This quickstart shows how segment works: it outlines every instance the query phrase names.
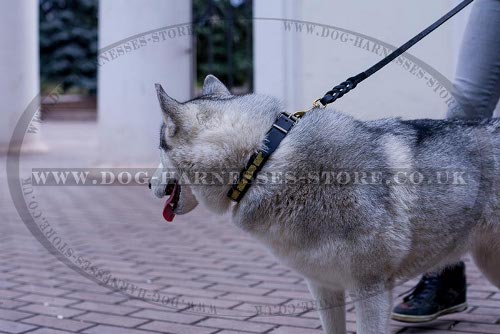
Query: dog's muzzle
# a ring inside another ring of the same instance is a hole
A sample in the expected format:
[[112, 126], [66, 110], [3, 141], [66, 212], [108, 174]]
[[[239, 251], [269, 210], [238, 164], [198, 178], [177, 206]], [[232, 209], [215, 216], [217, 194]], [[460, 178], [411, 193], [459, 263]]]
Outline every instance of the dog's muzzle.
[[163, 174], [165, 167], [164, 163], [160, 163], [160, 164], [150, 180], [149, 186], [155, 197], [159, 198], [168, 197], [163, 210], [163, 216], [168, 222], [172, 221], [176, 214], [179, 215], [189, 212], [195, 208], [198, 204], [198, 202], [191, 189], [190, 186], [181, 185], [176, 177], [165, 178]]
[[150, 180], [149, 185], [149, 189], [151, 189], [156, 197], [161, 198], [169, 196], [165, 204], [163, 211], [163, 216], [169, 223], [173, 220], [175, 216], [175, 211], [177, 208], [180, 199], [181, 185], [174, 179], [170, 179], [166, 183], [162, 176], [163, 168], [162, 162], [158, 167], [153, 176]]

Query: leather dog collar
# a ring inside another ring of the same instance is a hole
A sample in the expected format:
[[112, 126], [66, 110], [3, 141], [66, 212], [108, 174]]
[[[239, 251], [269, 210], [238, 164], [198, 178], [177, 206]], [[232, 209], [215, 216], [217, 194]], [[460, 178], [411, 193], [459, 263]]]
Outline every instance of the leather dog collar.
[[285, 113], [281, 113], [276, 119], [271, 128], [266, 134], [264, 140], [265, 144], [265, 148], [257, 151], [251, 156], [245, 168], [241, 172], [236, 183], [233, 184], [228, 194], [231, 200], [238, 202], [241, 200], [255, 179], [258, 173], [262, 168], [265, 163], [294, 126], [298, 122], [299, 118], [293, 115]]

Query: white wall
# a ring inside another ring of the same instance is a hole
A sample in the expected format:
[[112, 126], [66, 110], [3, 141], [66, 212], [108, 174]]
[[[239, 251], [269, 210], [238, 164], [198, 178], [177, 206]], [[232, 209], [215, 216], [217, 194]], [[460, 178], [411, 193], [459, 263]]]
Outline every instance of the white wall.
[[[0, 0], [0, 40], [2, 44], [0, 48], [0, 142], [0, 152], [5, 152], [9, 143], [14, 128], [19, 118], [30, 102], [39, 92], [38, 25], [38, 1], [34, 0], [12, 1]], [[26, 143], [33, 146], [33, 140], [38, 137], [31, 135], [27, 140], [31, 139], [32, 143]]]
[[[126, 166], [150, 166], [158, 161], [159, 127], [161, 123], [161, 115], [153, 83], [161, 83], [167, 92], [176, 99], [183, 100], [191, 97], [192, 63], [191, 37], [186, 29], [174, 27], [156, 35], [149, 34], [140, 38], [134, 38], [128, 41], [129, 52], [121, 56], [119, 46], [125, 51], [126, 46], [122, 44], [117, 46], [111, 52], [106, 52], [99, 59], [98, 116], [101, 151], [100, 157], [102, 164]], [[99, 12], [99, 44], [102, 49], [112, 44], [153, 29], [191, 22], [191, 0], [101, 0]]]
[[[254, 13], [256, 18], [254, 35], [255, 85], [256, 92], [276, 95], [283, 99], [291, 110], [302, 109], [309, 106], [313, 100], [320, 97], [333, 86], [366, 69], [380, 60], [382, 56], [355, 46], [356, 34], [349, 34], [345, 42], [321, 36], [324, 28], [318, 25], [309, 34], [305, 25], [302, 32], [287, 31], [282, 21], [268, 21], [261, 18], [289, 18], [338, 27], [369, 36], [395, 46], [401, 45], [444, 14], [459, 2], [455, 1], [426, 1], [424, 5], [421, 0], [338, 1], [326, 0], [309, 1], [303, 0], [292, 1], [280, 0], [271, 1], [255, 0]], [[336, 108], [361, 119], [373, 119], [390, 116], [400, 116], [406, 118], [441, 118], [445, 116], [446, 102], [434, 90], [437, 84], [430, 88], [434, 75], [426, 74], [421, 80], [397, 64], [391, 64], [360, 85], [353, 91], [335, 103]], [[408, 51], [452, 81], [459, 46], [468, 15], [469, 9], [457, 16]]]

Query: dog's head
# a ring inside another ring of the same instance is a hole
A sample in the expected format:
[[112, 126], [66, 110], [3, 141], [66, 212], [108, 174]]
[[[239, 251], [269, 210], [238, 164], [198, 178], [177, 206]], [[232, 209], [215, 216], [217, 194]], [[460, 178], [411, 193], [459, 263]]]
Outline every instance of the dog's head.
[[215, 77], [209, 74], [204, 81], [202, 96], [183, 103], [177, 101], [168, 95], [159, 83], [155, 85], [163, 116], [163, 122], [160, 135], [161, 167], [175, 171], [175, 175], [167, 180], [163, 177], [154, 177], [151, 185], [155, 195], [161, 197], [172, 192], [173, 210], [176, 214], [183, 214], [193, 210], [200, 201], [216, 212], [224, 212], [230, 207], [230, 199], [226, 196], [231, 186], [230, 181], [232, 177], [236, 178], [239, 171], [243, 168], [251, 154], [262, 145], [265, 133], [281, 110], [280, 105], [276, 99], [255, 94], [239, 96], [232, 95], [228, 89]]

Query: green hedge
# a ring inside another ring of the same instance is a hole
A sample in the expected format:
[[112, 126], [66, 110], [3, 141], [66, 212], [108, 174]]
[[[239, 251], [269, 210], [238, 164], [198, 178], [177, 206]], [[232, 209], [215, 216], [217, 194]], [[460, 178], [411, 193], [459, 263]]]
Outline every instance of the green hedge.
[[56, 84], [62, 83], [62, 89], [66, 92], [95, 95], [97, 87], [97, 68], [96, 61], [98, 46], [98, 27], [97, 23], [98, 7], [98, 0], [40, 0], [40, 13], [39, 17], [40, 29], [40, 68], [42, 91], [46, 91]]

